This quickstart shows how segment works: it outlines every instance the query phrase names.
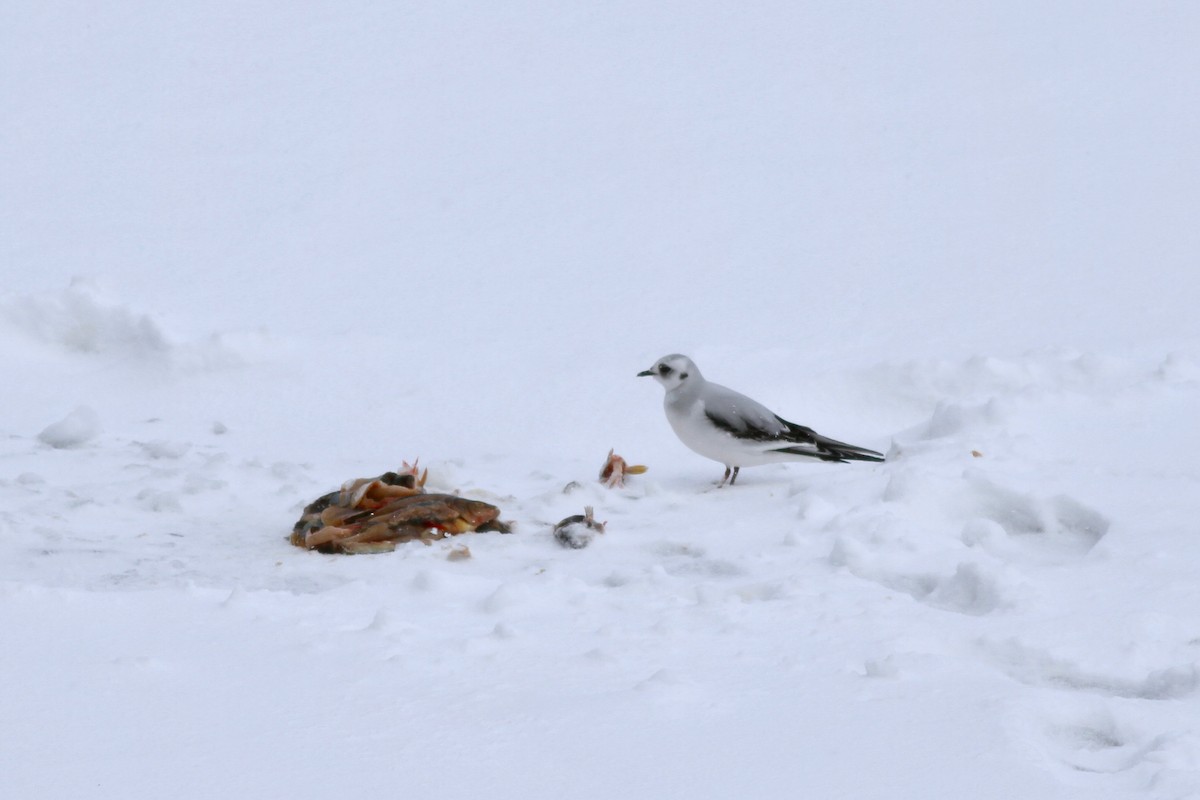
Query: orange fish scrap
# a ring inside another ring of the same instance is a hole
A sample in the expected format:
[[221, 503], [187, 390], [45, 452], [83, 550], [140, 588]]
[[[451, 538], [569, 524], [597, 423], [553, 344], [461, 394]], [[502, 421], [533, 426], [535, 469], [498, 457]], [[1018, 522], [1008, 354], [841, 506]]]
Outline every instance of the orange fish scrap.
[[645, 473], [648, 468], [643, 465], [628, 465], [624, 458], [615, 454], [613, 449], [610, 449], [606, 460], [600, 472], [599, 479], [607, 488], [617, 488], [625, 486], [625, 476]]

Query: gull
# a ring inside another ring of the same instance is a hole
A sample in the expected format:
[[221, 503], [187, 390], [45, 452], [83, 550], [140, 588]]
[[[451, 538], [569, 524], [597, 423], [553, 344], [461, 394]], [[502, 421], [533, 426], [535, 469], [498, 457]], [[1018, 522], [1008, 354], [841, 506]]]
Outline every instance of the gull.
[[718, 486], [733, 485], [741, 467], [813, 458], [833, 462], [862, 461], [883, 462], [884, 454], [822, 436], [810, 428], [787, 421], [758, 402], [729, 388], [707, 381], [690, 358], [679, 353], [661, 357], [650, 369], [637, 374], [654, 378], [665, 387], [664, 407], [668, 421], [682, 443], [699, 454], [725, 465], [725, 475]]

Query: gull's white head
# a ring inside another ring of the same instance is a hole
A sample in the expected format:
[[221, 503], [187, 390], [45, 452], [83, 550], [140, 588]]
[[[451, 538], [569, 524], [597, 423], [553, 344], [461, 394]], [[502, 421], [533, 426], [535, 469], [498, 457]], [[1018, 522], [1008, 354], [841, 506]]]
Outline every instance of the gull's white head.
[[672, 354], [660, 358], [650, 369], [640, 372], [638, 376], [652, 376], [669, 391], [691, 383], [698, 384], [703, 380], [701, 374], [693, 361], [689, 357], [679, 354]]

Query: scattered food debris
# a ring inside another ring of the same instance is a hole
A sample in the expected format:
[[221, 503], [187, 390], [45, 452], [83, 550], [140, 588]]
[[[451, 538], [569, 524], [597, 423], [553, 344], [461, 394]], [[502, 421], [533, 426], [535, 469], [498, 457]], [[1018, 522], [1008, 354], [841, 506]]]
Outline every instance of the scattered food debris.
[[604, 533], [606, 523], [595, 521], [593, 515], [593, 507], [585, 507], [585, 515], [573, 515], [562, 520], [555, 526], [553, 531], [555, 539], [565, 547], [573, 549], [581, 549], [589, 545], [597, 533]]
[[625, 476], [645, 473], [648, 468], [643, 465], [630, 465], [620, 456], [614, 454], [614, 450], [610, 449], [607, 459], [603, 466], [599, 476], [600, 481], [610, 488], [624, 487], [625, 481]]
[[983, 457], [983, 453], [977, 450], [972, 450], [971, 455], [976, 458], [978, 458]]
[[452, 548], [447, 555], [447, 560], [452, 561], [462, 561], [472, 558], [472, 554], [468, 546], [463, 545], [461, 546], [457, 546]]
[[510, 525], [499, 520], [500, 509], [487, 503], [445, 494], [425, 494], [424, 487], [428, 471], [419, 474], [416, 466], [405, 463], [400, 471], [385, 473], [377, 477], [350, 481], [339, 490], [325, 495], [308, 505], [294, 527], [290, 539], [293, 545], [323, 552], [351, 554], [389, 552], [399, 543], [417, 540], [427, 542], [466, 532], [487, 531], [510, 532]]

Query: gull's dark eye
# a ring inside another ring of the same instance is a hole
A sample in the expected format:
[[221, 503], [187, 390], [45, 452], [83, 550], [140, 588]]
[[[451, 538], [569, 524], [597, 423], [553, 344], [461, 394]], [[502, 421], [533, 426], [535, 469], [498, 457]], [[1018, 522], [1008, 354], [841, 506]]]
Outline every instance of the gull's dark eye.
[[688, 377], [688, 373], [684, 372], [685, 373], [681, 373], [680, 378], [682, 380], [687, 378]]
[[664, 364], [660, 364], [658, 367], [658, 371], [661, 376], [665, 376], [671, 373], [671, 369], [668, 365]]

